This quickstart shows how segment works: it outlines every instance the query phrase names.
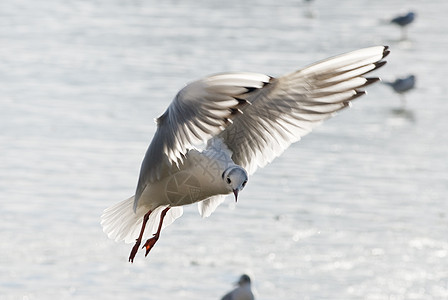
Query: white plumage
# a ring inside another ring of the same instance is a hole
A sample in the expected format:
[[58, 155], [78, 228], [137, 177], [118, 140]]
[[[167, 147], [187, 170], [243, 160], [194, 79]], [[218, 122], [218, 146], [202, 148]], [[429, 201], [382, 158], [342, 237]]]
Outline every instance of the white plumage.
[[[153, 235], [144, 245], [147, 255], [157, 240], [161, 230], [182, 215], [182, 206], [199, 201], [199, 211], [202, 216], [209, 216], [224, 199], [225, 195], [233, 192], [236, 198], [247, 182], [248, 176], [280, 155], [290, 144], [299, 140], [321, 122], [349, 105], [350, 101], [366, 93], [359, 89], [379, 80], [377, 77], [364, 79], [363, 75], [384, 65], [383, 59], [389, 52], [386, 47], [378, 46], [355, 51], [324, 60], [287, 75], [277, 78], [255, 73], [226, 73], [213, 75], [191, 83], [180, 90], [168, 108], [157, 120], [157, 130], [143, 160], [135, 196], [105, 210], [101, 223], [106, 234], [117, 241], [123, 240], [128, 243], [138, 239], [128, 260], [132, 261], [143, 238]], [[207, 144], [204, 151], [199, 151], [194, 145]]]

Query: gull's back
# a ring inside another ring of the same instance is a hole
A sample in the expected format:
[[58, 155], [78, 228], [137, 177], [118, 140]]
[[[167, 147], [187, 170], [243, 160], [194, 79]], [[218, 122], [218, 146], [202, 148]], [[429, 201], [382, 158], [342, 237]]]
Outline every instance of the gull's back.
[[245, 284], [233, 290], [224, 296], [221, 300], [254, 300], [254, 296], [251, 290], [250, 284]]

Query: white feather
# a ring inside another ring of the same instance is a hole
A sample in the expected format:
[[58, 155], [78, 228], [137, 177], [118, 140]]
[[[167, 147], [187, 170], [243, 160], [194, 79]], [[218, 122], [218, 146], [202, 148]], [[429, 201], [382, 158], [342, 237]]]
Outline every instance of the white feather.
[[[135, 240], [139, 235], [143, 220], [143, 216], [147, 213], [147, 209], [144, 207], [138, 207], [135, 213], [133, 209], [134, 197], [131, 197], [110, 207], [105, 210], [101, 217], [101, 224], [108, 237], [118, 242], [123, 240], [127, 243], [135, 242]], [[143, 237], [143, 239], [151, 237], [157, 230], [161, 213], [167, 206], [159, 206], [150, 214]], [[166, 215], [163, 222], [162, 229], [168, 226], [183, 214], [183, 209], [180, 205], [179, 207], [172, 207]]]
[[218, 195], [206, 199], [202, 201], [198, 202], [198, 209], [200, 214], [203, 218], [208, 217], [213, 213], [220, 204], [224, 201], [226, 196], [224, 195]]

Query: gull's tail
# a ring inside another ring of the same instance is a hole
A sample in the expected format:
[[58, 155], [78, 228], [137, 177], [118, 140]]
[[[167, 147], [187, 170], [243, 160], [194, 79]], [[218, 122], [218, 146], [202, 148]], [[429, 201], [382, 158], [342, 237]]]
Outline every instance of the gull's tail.
[[[105, 209], [101, 217], [101, 224], [106, 235], [110, 238], [118, 242], [123, 240], [127, 243], [133, 243], [139, 235], [142, 225], [143, 217], [148, 211], [148, 209], [144, 207], [139, 207], [135, 213], [133, 209], [134, 197], [133, 196], [106, 209]], [[161, 212], [168, 206], [159, 206], [153, 210], [147, 223], [143, 239], [149, 238], [152, 234], [156, 232], [159, 223]], [[172, 223], [183, 214], [183, 208], [180, 206], [170, 208], [164, 219], [162, 228], [164, 228]]]

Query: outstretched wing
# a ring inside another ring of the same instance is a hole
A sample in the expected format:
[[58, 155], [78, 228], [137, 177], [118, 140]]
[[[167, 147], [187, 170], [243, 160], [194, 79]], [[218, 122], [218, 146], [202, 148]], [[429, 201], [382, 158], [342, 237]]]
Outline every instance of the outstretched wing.
[[347, 106], [349, 101], [363, 94], [357, 89], [376, 81], [378, 78], [365, 79], [362, 75], [383, 65], [382, 59], [388, 54], [387, 47], [378, 46], [355, 51], [328, 59], [291, 74], [275, 79], [267, 75], [252, 73], [226, 73], [214, 75], [191, 83], [180, 91], [163, 115], [157, 119], [158, 128], [144, 158], [141, 168], [135, 199], [134, 210], [137, 206], [138, 200], [147, 185], [169, 174], [170, 170], [181, 164], [186, 153], [193, 145], [205, 142], [215, 136], [222, 137], [232, 153], [234, 161], [253, 173], [257, 167], [262, 167], [279, 155], [293, 142], [297, 141], [319, 123], [337, 111]]
[[262, 88], [271, 78], [263, 74], [249, 73], [224, 73], [207, 77], [189, 84], [180, 91], [163, 115], [156, 120], [158, 127], [153, 139], [147, 151], [141, 167], [140, 176], [135, 197], [135, 206], [141, 194], [147, 185], [167, 175], [174, 166], [181, 163], [187, 151], [194, 145], [204, 143], [224, 130], [240, 112], [240, 108], [247, 104], [246, 100], [247, 94], [256, 89]]
[[332, 116], [338, 111], [348, 106], [350, 101], [366, 93], [359, 89], [379, 80], [379, 78], [364, 78], [363, 75], [380, 67], [386, 63], [382, 60], [389, 52], [386, 47], [379, 46], [358, 50], [331, 58], [309, 66], [303, 69], [276, 79], [271, 79], [270, 83], [248, 95], [247, 101], [253, 105], [247, 105], [241, 109], [243, 114], [238, 115], [227, 129], [219, 134], [233, 154], [232, 159], [238, 164], [244, 167], [249, 173], [253, 173], [259, 167], [263, 167], [288, 148], [290, 144], [299, 140], [324, 120]]

